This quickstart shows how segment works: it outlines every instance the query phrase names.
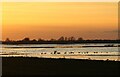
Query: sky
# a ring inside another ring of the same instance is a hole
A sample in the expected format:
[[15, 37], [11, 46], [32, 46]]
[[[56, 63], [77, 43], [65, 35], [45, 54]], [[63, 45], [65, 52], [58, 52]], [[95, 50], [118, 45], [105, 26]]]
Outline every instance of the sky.
[[0, 0], [3, 2], [116, 2], [120, 1], [120, 0]]
[[56, 39], [60, 37], [60, 36], [64, 36], [68, 37], [73, 36], [77, 38], [79, 37], [83, 37], [85, 39], [117, 39], [118, 35], [117, 31], [118, 27], [118, 6], [116, 2], [3, 2], [2, 5], [2, 40], [4, 40], [7, 38], [9, 38], [13, 40], [23, 39], [25, 37], [29, 37], [32, 39], [36, 39], [40, 38], [47, 39], [55, 38]]

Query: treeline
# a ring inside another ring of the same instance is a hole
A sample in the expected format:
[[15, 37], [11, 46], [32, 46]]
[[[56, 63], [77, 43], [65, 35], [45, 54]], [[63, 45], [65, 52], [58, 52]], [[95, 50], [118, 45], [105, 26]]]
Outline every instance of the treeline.
[[120, 40], [104, 40], [100, 39], [90, 40], [85, 40], [81, 37], [76, 39], [75, 37], [63, 37], [63, 36], [58, 39], [53, 39], [47, 40], [39, 38], [40, 39], [35, 39], [29, 40], [31, 39], [27, 37], [21, 40], [15, 40], [17, 41], [11, 40], [8, 38], [4, 41], [2, 41], [2, 44], [74, 44], [87, 43], [120, 43]]

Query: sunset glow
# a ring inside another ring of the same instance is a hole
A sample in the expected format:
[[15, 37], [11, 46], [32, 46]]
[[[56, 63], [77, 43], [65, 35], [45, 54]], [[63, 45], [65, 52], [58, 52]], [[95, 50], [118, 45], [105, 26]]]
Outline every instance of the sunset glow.
[[68, 36], [66, 37], [72, 36], [77, 37], [75, 38], [82, 37], [86, 39], [117, 39], [118, 20], [117, 16], [118, 18], [117, 12], [118, 14], [118, 7], [117, 3], [111, 2], [110, 3], [104, 2], [4, 2], [3, 4], [2, 11], [3, 15], [2, 17], [3, 33], [2, 31], [3, 36], [3, 40], [4, 40], [8, 37], [11, 39], [15, 40], [25, 38], [23, 37], [37, 38], [43, 38], [45, 39], [58, 38], [61, 36]]

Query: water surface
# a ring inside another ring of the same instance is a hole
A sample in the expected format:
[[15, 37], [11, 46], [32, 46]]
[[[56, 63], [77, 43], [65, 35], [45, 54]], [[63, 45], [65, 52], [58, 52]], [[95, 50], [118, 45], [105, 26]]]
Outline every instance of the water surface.
[[[2, 48], [1, 56], [7, 56], [5, 57], [13, 56], [17, 56], [32, 57], [42, 57], [57, 58], [67, 58], [82, 59], [88, 59], [103, 60], [119, 60], [119, 56], [120, 56], [119, 52], [118, 47], [116, 47], [117, 46], [119, 45], [117, 44], [112, 44], [114, 43], [109, 44], [105, 43], [107, 44], [29, 44], [13, 45], [2, 45], [2, 46], [1, 50]], [[106, 45], [114, 45], [115, 47], [109, 47], [104, 47]], [[85, 46], [91, 46], [89, 47], [83, 47]], [[99, 47], [99, 46], [103, 46], [103, 47]], [[97, 47], [94, 47], [95, 46]]]

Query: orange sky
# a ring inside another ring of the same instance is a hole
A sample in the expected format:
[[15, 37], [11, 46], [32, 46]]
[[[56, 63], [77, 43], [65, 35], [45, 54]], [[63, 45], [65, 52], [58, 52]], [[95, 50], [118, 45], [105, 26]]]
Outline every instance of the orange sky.
[[8, 37], [13, 40], [21, 39], [25, 37], [30, 37], [31, 39], [36, 38], [36, 39], [41, 37], [42, 38], [47, 39], [54, 38], [58, 38], [61, 36], [65, 36], [70, 37], [68, 36], [82, 37], [86, 39], [116, 39], [117, 37], [117, 32], [118, 26], [117, 17], [117, 9], [118, 11], [117, 3], [109, 2], [111, 3], [106, 2], [102, 3], [93, 2], [95, 3], [89, 2], [90, 3], [84, 2], [86, 3], [78, 2], [4, 2], [3, 4], [2, 11], [3, 15], [2, 16], [2, 30], [3, 40], [4, 40]]

